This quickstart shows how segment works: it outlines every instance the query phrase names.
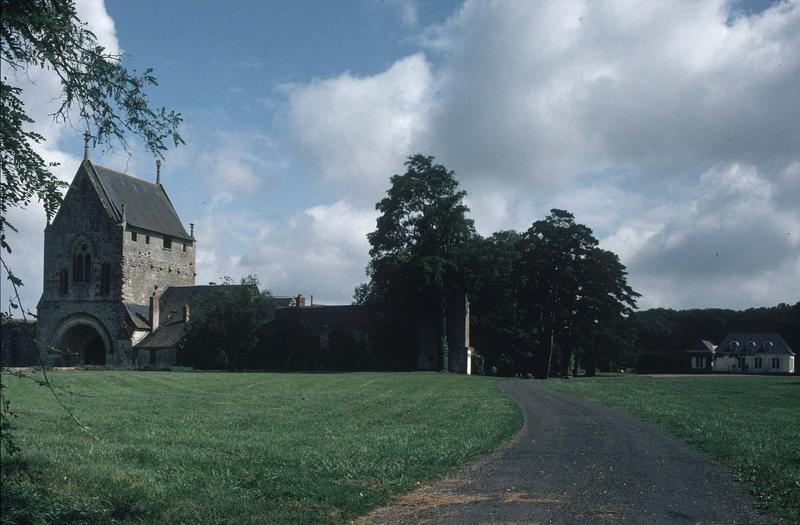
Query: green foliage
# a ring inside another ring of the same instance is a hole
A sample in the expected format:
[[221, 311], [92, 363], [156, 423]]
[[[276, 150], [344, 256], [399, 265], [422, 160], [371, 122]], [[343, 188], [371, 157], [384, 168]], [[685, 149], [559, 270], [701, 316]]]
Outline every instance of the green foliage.
[[448, 358], [445, 314], [449, 295], [468, 292], [477, 321], [473, 337], [488, 366], [496, 368], [504, 375], [535, 371], [539, 376], [550, 376], [552, 367], [563, 377], [577, 359], [591, 376], [601, 362], [625, 362], [632, 351], [629, 338], [624, 336], [637, 294], [627, 285], [626, 270], [615, 254], [599, 248], [590, 228], [575, 222], [572, 213], [554, 208], [545, 219], [534, 222], [527, 232], [501, 231], [485, 239], [476, 234], [454, 172], [433, 163], [433, 158], [415, 154], [406, 161], [407, 173], [393, 176], [387, 196], [375, 206], [380, 213], [376, 230], [368, 235], [371, 259], [367, 271], [370, 281], [355, 288], [354, 304], [381, 304], [391, 307], [396, 315], [413, 323], [418, 317], [439, 320], [440, 364], [446, 370]]
[[242, 370], [259, 366], [262, 348], [262, 338], [272, 304], [271, 295], [268, 291], [259, 292], [258, 279], [253, 275], [242, 278], [240, 286], [231, 285], [227, 279], [220, 287], [222, 291], [214, 305], [206, 305], [200, 313], [191, 315], [186, 329], [186, 333], [179, 344], [178, 353], [179, 363], [202, 369]]
[[75, 111], [82, 120], [93, 143], [110, 145], [117, 140], [128, 151], [127, 135], [132, 134], [142, 138], [147, 150], [161, 157], [169, 142], [175, 145], [184, 143], [177, 130], [182, 121], [181, 114], [161, 108], [151, 108], [145, 89], [158, 83], [149, 68], [142, 75], [128, 70], [122, 63], [121, 56], [108, 53], [97, 41], [96, 37], [77, 17], [74, 2], [70, 0], [0, 0], [2, 23], [0, 30], [0, 55], [2, 59], [3, 75], [0, 85], [0, 101], [2, 105], [0, 116], [0, 166], [3, 176], [0, 186], [0, 231], [3, 247], [10, 252], [5, 236], [6, 228], [13, 229], [6, 219], [9, 207], [25, 207], [35, 198], [41, 201], [49, 219], [57, 210], [61, 201], [61, 189], [65, 186], [48, 170], [53, 164], [47, 164], [33, 149], [33, 144], [44, 142], [46, 138], [25, 128], [34, 122], [26, 112], [22, 99], [23, 89], [14, 81], [9, 82], [8, 76], [23, 78], [31, 68], [44, 68], [58, 76], [61, 86], [60, 104], [52, 116], [58, 122], [68, 122]]
[[512, 375], [534, 371], [538, 376], [567, 375], [578, 362], [591, 376], [600, 362], [625, 360], [630, 345], [625, 335], [627, 320], [638, 296], [627, 284], [625, 268], [615, 254], [599, 248], [597, 240], [588, 227], [577, 223], [569, 212], [554, 209], [545, 219], [534, 222], [529, 230], [521, 234], [514, 231], [499, 232], [486, 239], [474, 238], [467, 246], [470, 255], [466, 273], [473, 311], [477, 319], [473, 338], [486, 360], [486, 367], [496, 367], [501, 374]]
[[354, 301], [359, 304], [383, 304], [393, 309], [398, 316], [425, 315], [437, 320], [440, 327], [440, 364], [445, 370], [448, 358], [445, 315], [449, 294], [462, 286], [462, 263], [468, 241], [476, 235], [473, 223], [466, 215], [469, 210], [463, 201], [466, 193], [459, 188], [454, 172], [432, 162], [435, 158], [417, 154], [409, 157], [405, 164], [407, 171], [402, 175], [394, 175], [386, 197], [376, 204], [376, 209], [382, 214], [378, 217], [376, 230], [368, 234], [371, 260], [367, 269], [370, 282], [355, 289]]
[[3, 381], [2, 375], [0, 378], [0, 413], [3, 417], [0, 417], [0, 439], [2, 442], [2, 447], [9, 456], [13, 455], [21, 450], [15, 440], [13, 433], [14, 428], [13, 419], [17, 416], [11, 408], [10, 403], [5, 394], [6, 385]]
[[675, 310], [659, 308], [636, 312], [632, 317], [630, 332], [640, 350], [665, 352], [683, 350], [703, 338], [718, 344], [728, 332], [771, 331], [779, 333], [793, 350], [800, 348], [800, 302], [793, 305], [781, 304], [771, 307], [753, 308], [741, 311], [722, 309], [703, 309]]
[[800, 427], [799, 382], [795, 377], [736, 376], [665, 378], [652, 378], [626, 375], [622, 377], [583, 378], [568, 382], [546, 382], [549, 388], [588, 399], [635, 415], [678, 437], [712, 457], [726, 468], [755, 495], [764, 508], [789, 523], [800, 523]]
[[[574, 216], [563, 210], [554, 209], [544, 220], [536, 221], [523, 236], [519, 246], [521, 254], [515, 268], [520, 294], [520, 306], [524, 311], [530, 326], [535, 327], [541, 339], [537, 373], [549, 378], [553, 365], [560, 376], [567, 376], [571, 355], [582, 352], [582, 360], [591, 376], [597, 365], [597, 347], [594, 341], [623, 317], [631, 313], [638, 295], [627, 285], [625, 268], [615, 254], [599, 248], [591, 229], [574, 221]], [[546, 346], [547, 353], [541, 351]]]
[[[495, 379], [433, 373], [288, 374], [192, 372], [97, 372], [87, 373], [53, 373], [52, 382], [79, 395], [69, 397], [69, 405], [82, 420], [92, 421], [92, 430], [101, 440], [96, 442], [71, 423], [32, 382], [10, 378], [8, 392], [20, 414], [18, 435], [28, 444], [18, 460], [2, 456], [3, 468], [22, 468], [36, 483], [22, 486], [10, 499], [3, 484], [3, 517], [26, 511], [21, 506], [36, 505], [36, 513], [73, 507], [77, 517], [59, 522], [83, 523], [345, 523], [432, 478], [443, 475], [492, 450], [522, 425], [522, 417], [516, 405], [496, 388]], [[40, 519], [41, 524], [59, 520]]]

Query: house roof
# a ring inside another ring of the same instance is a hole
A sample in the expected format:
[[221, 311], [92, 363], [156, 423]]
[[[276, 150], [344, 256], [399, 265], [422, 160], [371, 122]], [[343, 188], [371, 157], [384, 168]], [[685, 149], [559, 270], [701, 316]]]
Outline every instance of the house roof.
[[[245, 299], [246, 294], [259, 292], [254, 285], [201, 285], [199, 286], [170, 286], [163, 293], [159, 299], [159, 327], [154, 331], [143, 338], [135, 347], [140, 348], [166, 348], [175, 347], [180, 340], [184, 333], [186, 324], [183, 318], [183, 305], [188, 303], [190, 319], [194, 316], [203, 315], [222, 300], [226, 294], [231, 294], [235, 298]], [[147, 311], [148, 307], [131, 305]]]
[[700, 353], [714, 353], [715, 347], [709, 340], [700, 339], [686, 349], [687, 352]]
[[193, 239], [185, 230], [166, 192], [161, 184], [155, 184], [110, 169], [87, 161], [111, 204], [114, 213], [119, 220], [122, 216], [122, 209], [124, 204], [126, 222], [131, 226], [187, 240]]
[[167, 324], [181, 318], [183, 314], [182, 309], [184, 304], [190, 305], [190, 317], [196, 315], [203, 315], [227, 294], [231, 294], [235, 297], [245, 298], [246, 294], [259, 291], [252, 285], [198, 285], [196, 286], [169, 286], [161, 296], [159, 302], [159, 320], [161, 324]]
[[732, 354], [755, 354], [759, 353], [782, 354], [794, 355], [791, 349], [781, 336], [777, 333], [773, 332], [739, 332], [735, 333], [730, 333], [721, 341], [716, 350], [717, 353]]
[[146, 348], [155, 349], [172, 348], [176, 346], [185, 332], [186, 323], [182, 320], [180, 320], [170, 324], [161, 326], [143, 338], [136, 346], [138, 348]]
[[130, 321], [135, 329], [144, 330], [150, 330], [149, 313], [149, 308], [150, 307], [131, 303], [124, 303]]

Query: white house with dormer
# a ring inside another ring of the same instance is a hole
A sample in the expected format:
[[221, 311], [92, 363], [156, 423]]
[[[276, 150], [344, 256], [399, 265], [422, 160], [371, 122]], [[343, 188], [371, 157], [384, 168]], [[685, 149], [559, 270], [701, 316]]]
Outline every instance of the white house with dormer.
[[795, 354], [779, 334], [772, 332], [744, 332], [740, 333], [729, 333], [714, 350], [712, 371], [720, 372], [766, 374], [772, 373], [779, 374], [792, 374], [795, 370]]

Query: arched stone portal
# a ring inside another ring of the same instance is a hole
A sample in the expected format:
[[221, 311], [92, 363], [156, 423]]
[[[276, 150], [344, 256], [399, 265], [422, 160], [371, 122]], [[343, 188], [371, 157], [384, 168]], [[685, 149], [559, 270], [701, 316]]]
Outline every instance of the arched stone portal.
[[69, 319], [62, 324], [54, 340], [54, 346], [61, 354], [61, 363], [65, 366], [71, 366], [84, 364], [99, 365], [106, 365], [106, 359], [110, 345], [110, 341], [103, 328], [95, 319], [82, 316], [81, 317]]

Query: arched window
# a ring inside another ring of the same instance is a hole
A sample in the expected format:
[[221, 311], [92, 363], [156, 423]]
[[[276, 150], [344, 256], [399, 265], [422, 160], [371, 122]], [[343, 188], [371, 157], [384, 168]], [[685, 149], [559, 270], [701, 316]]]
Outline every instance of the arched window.
[[78, 248], [73, 258], [73, 278], [75, 283], [89, 282], [91, 275], [91, 256], [88, 252], [88, 247], [86, 243], [82, 243]]

